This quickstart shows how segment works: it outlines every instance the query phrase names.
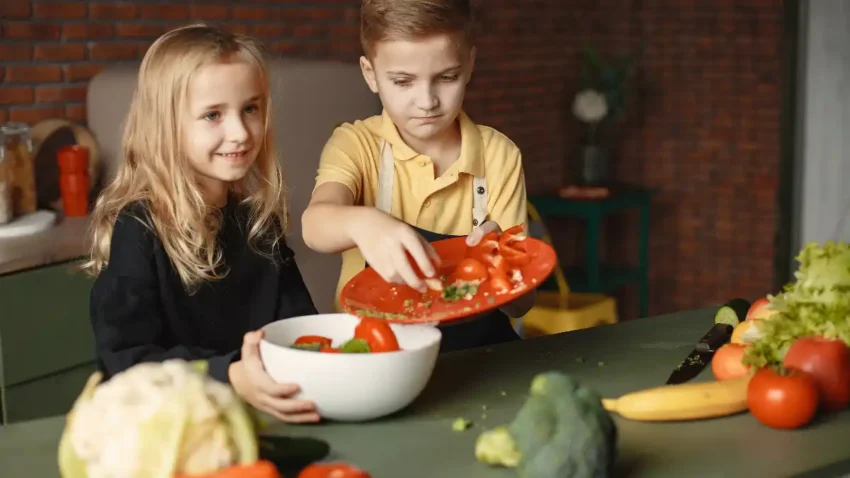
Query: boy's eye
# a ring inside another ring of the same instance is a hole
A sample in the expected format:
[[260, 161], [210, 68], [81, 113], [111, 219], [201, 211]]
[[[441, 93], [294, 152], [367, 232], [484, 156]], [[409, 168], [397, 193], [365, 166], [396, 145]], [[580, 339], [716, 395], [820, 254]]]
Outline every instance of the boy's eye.
[[406, 86], [410, 84], [410, 80], [404, 79], [393, 79], [392, 81], [394, 85], [399, 86]]
[[452, 82], [457, 80], [458, 79], [458, 75], [443, 75], [441, 78], [442, 81], [448, 82]]
[[206, 114], [205, 114], [203, 118], [204, 119], [208, 121], [213, 121], [219, 118], [220, 114], [217, 112], [210, 112]]

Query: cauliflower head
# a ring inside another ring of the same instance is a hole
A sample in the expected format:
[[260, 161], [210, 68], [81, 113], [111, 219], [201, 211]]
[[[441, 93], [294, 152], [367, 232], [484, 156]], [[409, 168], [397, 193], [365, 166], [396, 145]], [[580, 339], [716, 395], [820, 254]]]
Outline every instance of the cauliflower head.
[[169, 478], [177, 474], [191, 475], [208, 473], [235, 465], [254, 463], [258, 457], [257, 436], [250, 413], [230, 386], [209, 378], [200, 367], [181, 360], [171, 360], [160, 363], [145, 363], [137, 365], [101, 384], [101, 373], [93, 374], [68, 416], [59, 451], [59, 461], [63, 478]]

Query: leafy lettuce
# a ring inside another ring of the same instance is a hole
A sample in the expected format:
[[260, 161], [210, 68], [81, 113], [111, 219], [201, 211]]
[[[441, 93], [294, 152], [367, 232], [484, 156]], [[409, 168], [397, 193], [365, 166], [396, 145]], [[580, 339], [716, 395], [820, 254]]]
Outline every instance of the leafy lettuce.
[[795, 274], [795, 281], [785, 286], [782, 292], [776, 296], [769, 296], [770, 307], [779, 312], [758, 326], [761, 337], [749, 346], [743, 363], [756, 367], [780, 363], [792, 342], [798, 338], [817, 335], [842, 340], [850, 346], [850, 244], [829, 241], [824, 244], [807, 243], [796, 258], [800, 265]]

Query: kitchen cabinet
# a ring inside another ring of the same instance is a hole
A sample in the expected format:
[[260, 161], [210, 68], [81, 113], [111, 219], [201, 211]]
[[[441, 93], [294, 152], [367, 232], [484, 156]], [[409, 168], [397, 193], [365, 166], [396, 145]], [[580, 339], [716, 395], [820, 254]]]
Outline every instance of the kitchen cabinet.
[[89, 292], [93, 279], [80, 270], [78, 262], [72, 261], [0, 275], [0, 393], [3, 423], [7, 423], [60, 413], [68, 410], [94, 367], [95, 349], [88, 314]]

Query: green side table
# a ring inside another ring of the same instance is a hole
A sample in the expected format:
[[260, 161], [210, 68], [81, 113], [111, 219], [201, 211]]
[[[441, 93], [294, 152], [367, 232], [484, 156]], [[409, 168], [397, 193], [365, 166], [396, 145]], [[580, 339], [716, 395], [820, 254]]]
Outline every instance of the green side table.
[[[601, 199], [563, 198], [556, 194], [530, 196], [529, 200], [543, 219], [555, 217], [579, 218], [586, 221], [586, 265], [565, 268], [565, 275], [571, 290], [586, 293], [607, 293], [624, 285], [637, 284], [639, 300], [639, 317], [646, 317], [648, 313], [648, 260], [651, 199], [658, 190], [625, 185], [610, 186], [611, 194]], [[634, 268], [613, 266], [600, 263], [600, 245], [603, 220], [606, 216], [633, 208], [639, 208], [638, 266]]]

